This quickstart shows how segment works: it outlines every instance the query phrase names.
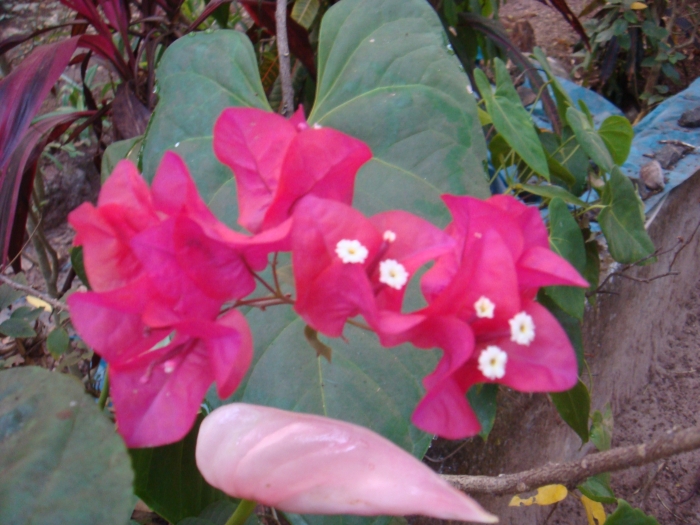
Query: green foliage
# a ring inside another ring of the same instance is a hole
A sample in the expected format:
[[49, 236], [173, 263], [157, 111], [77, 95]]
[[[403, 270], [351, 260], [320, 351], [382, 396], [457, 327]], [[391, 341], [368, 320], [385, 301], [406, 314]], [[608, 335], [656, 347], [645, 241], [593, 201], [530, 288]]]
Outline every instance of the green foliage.
[[578, 490], [584, 495], [590, 499], [597, 502], [607, 504], [613, 504], [618, 501], [610, 487], [610, 473], [597, 474], [599, 475], [589, 477], [585, 482], [577, 486]]
[[[676, 66], [679, 61], [687, 57], [678, 51], [688, 44], [681, 38], [670, 38], [672, 32], [663, 25], [669, 22], [658, 14], [668, 8], [666, 0], [648, 0], [642, 3], [625, 0], [611, 0], [607, 2], [592, 0], [582, 11], [581, 16], [599, 9], [593, 18], [584, 24], [593, 44], [591, 49], [583, 53], [584, 58], [583, 65], [590, 73], [596, 68], [601, 92], [618, 105], [627, 98], [632, 97], [638, 101], [645, 101], [650, 105], [662, 101], [669, 88], [661, 83], [665, 77], [677, 84], [680, 79]], [[672, 28], [677, 35], [683, 33], [676, 28]], [[638, 86], [645, 86], [641, 91]]]
[[615, 164], [621, 166], [626, 160], [630, 151], [634, 134], [632, 126], [628, 120], [622, 116], [613, 115], [605, 119], [599, 128], [598, 133], [608, 149]]
[[592, 422], [590, 431], [591, 441], [599, 451], [605, 451], [610, 449], [611, 445], [613, 425], [613, 418], [610, 405], [606, 405], [603, 411], [595, 411], [592, 416]]
[[253, 47], [245, 35], [237, 31], [221, 30], [208, 34], [197, 33], [176, 41], [164, 54], [157, 72], [160, 101], [147, 129], [142, 152], [142, 165], [144, 176], [149, 182], [154, 177], [156, 168], [166, 150], [172, 149], [182, 156], [189, 167], [202, 197], [219, 219], [229, 226], [234, 227], [238, 216], [235, 183], [229, 169], [218, 162], [212, 150], [212, 129], [215, 121], [223, 109], [233, 106], [242, 106], [269, 109], [260, 80]]
[[71, 265], [77, 276], [84, 285], [89, 289], [91, 288], [85, 271], [83, 256], [83, 246], [75, 246], [71, 248], [70, 253]]
[[610, 173], [615, 165], [611, 154], [603, 140], [594, 128], [592, 123], [584, 113], [570, 106], [566, 112], [567, 122], [571, 127], [579, 144], [585, 153], [605, 172]]
[[128, 520], [133, 505], [131, 487], [133, 477], [126, 449], [121, 439], [114, 431], [113, 424], [100, 413], [93, 399], [85, 394], [81, 383], [70, 377], [36, 367], [23, 367], [0, 372], [0, 507], [0, 524], [63, 523], [74, 525], [122, 525]]
[[587, 386], [579, 379], [578, 384], [568, 391], [559, 393], [551, 393], [550, 396], [562, 419], [577, 433], [585, 444], [589, 439], [588, 421], [590, 409], [590, 397]]
[[[280, 306], [263, 311], [253, 309], [246, 315], [254, 335], [255, 353], [253, 363], [244, 382], [229, 401], [240, 401], [308, 413], [313, 413], [348, 421], [370, 428], [417, 456], [422, 456], [430, 442], [431, 437], [416, 429], [410, 422], [410, 415], [424, 392], [420, 381], [436, 364], [437, 355], [405, 345], [392, 349], [381, 348], [374, 334], [351, 326], [345, 329], [346, 341], [319, 336], [320, 340], [332, 349], [332, 364], [323, 356], [317, 357], [315, 350], [309, 346], [304, 333], [304, 323], [290, 307]], [[208, 398], [214, 407], [220, 403], [210, 392]], [[289, 370], [295, 370], [294, 377], [289, 376]]]
[[540, 290], [537, 296], [537, 301], [548, 309], [554, 316], [565, 331], [575, 351], [577, 359], [578, 365], [579, 376], [581, 376], [585, 368], [585, 364], [582, 333], [581, 321], [567, 313], [562, 309], [546, 294], [544, 290]]
[[483, 383], [472, 386], [467, 393], [467, 397], [470, 404], [476, 415], [481, 426], [480, 436], [486, 441], [494, 425], [497, 409], [497, 403], [498, 385], [491, 383]]
[[649, 516], [639, 509], [633, 508], [625, 501], [621, 499], [618, 499], [618, 506], [613, 514], [608, 517], [605, 522], [606, 525], [659, 525], [658, 521], [653, 517]]
[[57, 327], [48, 334], [47, 341], [47, 349], [56, 360], [70, 349], [70, 340], [68, 334], [65, 329], [61, 327]]
[[[7, 284], [2, 284], [0, 287], [0, 310], [6, 308], [19, 299], [25, 296], [26, 294], [13, 288]], [[15, 282], [27, 286], [26, 276], [22, 273], [14, 278]]]
[[[549, 210], [550, 242], [551, 249], [568, 261], [582, 274], [586, 259], [586, 251], [582, 234], [577, 222], [571, 215], [565, 202], [559, 198], [555, 198], [550, 201]], [[585, 306], [585, 289], [581, 288], [564, 286], [553, 286], [545, 289], [547, 295], [555, 301], [560, 308], [577, 319], [582, 320]]]
[[229, 497], [212, 487], [204, 480], [196, 466], [194, 453], [198, 431], [204, 416], [199, 414], [193, 427], [185, 437], [177, 443], [153, 448], [129, 449], [135, 475], [134, 486], [134, 493], [156, 512], [171, 523], [176, 523], [187, 517], [197, 516], [212, 503]]
[[[236, 509], [238, 505], [229, 499], [215, 501], [207, 507], [200, 513], [198, 517], [190, 517], [181, 521], [176, 525], [225, 525]], [[259, 521], [256, 515], [252, 514], [245, 523], [244, 525], [257, 525]]]
[[139, 153], [143, 140], [143, 136], [139, 136], [132, 138], [114, 142], [108, 146], [102, 156], [101, 171], [101, 180], [103, 184], [112, 172], [119, 161], [124, 159], [128, 159], [137, 163]]
[[572, 100], [569, 95], [564, 89], [558, 79], [554, 74], [547, 59], [546, 55], [540, 47], [535, 47], [533, 53], [540, 66], [545, 72], [552, 88], [556, 100], [559, 117], [562, 121], [566, 121], [566, 111], [568, 107], [573, 107], [574, 105]]
[[291, 15], [292, 19], [304, 28], [309, 29], [312, 25], [317, 15], [320, 8], [320, 0], [295, 0]]
[[643, 205], [631, 181], [616, 168], [612, 172], [608, 181], [602, 191], [601, 202], [605, 206], [598, 216], [598, 221], [608, 243], [608, 247], [611, 255], [616, 261], [629, 264], [635, 263], [653, 254], [655, 249], [652, 241], [644, 228], [644, 222]]
[[328, 11], [323, 19], [320, 30], [316, 103], [309, 117], [309, 122], [332, 127], [364, 141], [371, 147], [374, 157], [360, 171], [356, 184], [354, 205], [367, 214], [389, 209], [405, 209], [441, 224], [449, 220], [439, 196], [443, 193], [464, 194], [485, 197], [489, 194], [483, 163], [487, 155], [473, 96], [466, 89], [469, 82], [458, 61], [448, 50], [448, 42], [439, 19], [427, 3], [421, 0], [343, 0]]
[[486, 76], [481, 70], [477, 69], [474, 72], [476, 84], [485, 102], [487, 110], [492, 119], [494, 126], [498, 132], [520, 157], [533, 171], [549, 180], [549, 169], [542, 145], [536, 133], [532, 119], [523, 106], [504, 63], [497, 58], [495, 62], [496, 80], [496, 91], [492, 93], [490, 84]]
[[587, 204], [577, 197], [559, 186], [549, 185], [544, 184], [540, 185], [528, 184], [517, 184], [516, 188], [541, 197], [552, 200], [556, 199], [566, 203], [585, 208]]

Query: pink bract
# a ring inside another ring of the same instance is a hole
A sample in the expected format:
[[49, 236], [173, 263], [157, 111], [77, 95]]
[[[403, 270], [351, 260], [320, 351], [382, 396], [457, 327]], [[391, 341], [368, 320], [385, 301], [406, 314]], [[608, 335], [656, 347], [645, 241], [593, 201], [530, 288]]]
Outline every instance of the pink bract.
[[[377, 325], [379, 311], [386, 310], [399, 312], [409, 279], [422, 265], [453, 247], [453, 241], [435, 226], [420, 218], [403, 211], [384, 212], [367, 219], [358, 211], [340, 202], [308, 196], [298, 203], [293, 214], [292, 247], [292, 259], [297, 294], [295, 310], [310, 326], [329, 336], [339, 336], [347, 319], [362, 314], [371, 326]], [[405, 273], [405, 281], [394, 288], [381, 280], [381, 270], [384, 260], [400, 265]], [[351, 262], [344, 261], [338, 251], [345, 242], [355, 242], [367, 252], [362, 261]]]
[[218, 159], [231, 168], [236, 178], [240, 213], [239, 223], [250, 231], [256, 233], [278, 226], [290, 217], [294, 204], [304, 195], [313, 195], [350, 204], [352, 200], [355, 176], [362, 165], [372, 157], [369, 147], [361, 141], [330, 128], [314, 128], [307, 125], [301, 109], [289, 120], [270, 112], [252, 108], [228, 108], [222, 113], [215, 125], [213, 147]]
[[587, 283], [570, 264], [550, 250], [547, 230], [537, 208], [527, 206], [513, 197], [506, 195], [496, 195], [484, 201], [473, 197], [444, 195], [443, 199], [452, 213], [453, 221], [445, 230], [456, 240], [456, 248], [451, 256], [442, 258], [422, 280], [421, 285], [426, 297], [431, 298], [449, 283], [471, 251], [471, 247], [485, 231], [493, 230], [497, 232], [509, 250], [516, 267], [519, 289], [533, 298], [540, 287], [558, 285], [588, 287]]
[[[424, 379], [427, 394], [415, 410], [412, 420], [419, 428], [451, 439], [458, 439], [478, 433], [481, 427], [464, 394], [476, 383], [495, 382], [526, 392], [550, 392], [567, 390], [575, 385], [578, 373], [576, 356], [567, 335], [553, 316], [533, 299], [540, 286], [549, 285], [588, 286], [570, 264], [549, 249], [546, 228], [536, 209], [529, 208], [511, 197], [499, 196], [483, 201], [469, 197], [444, 196], [445, 200], [455, 219], [446, 230], [455, 239], [457, 248], [440, 258], [424, 276], [421, 284], [429, 303], [427, 307], [408, 316], [385, 312], [380, 317], [378, 333], [383, 344], [391, 345], [409, 341], [421, 348], [440, 347], [443, 351], [443, 356], [435, 371]], [[479, 367], [479, 358], [488, 347], [495, 347], [505, 361], [504, 370], [487, 377]], [[533, 334], [519, 343], [515, 341], [511, 326], [517, 316], [524, 316], [535, 324]], [[479, 312], [478, 307], [482, 303], [491, 305], [491, 311]]]
[[76, 230], [76, 243], [83, 246], [86, 272], [95, 292], [73, 294], [68, 300], [74, 325], [83, 339], [108, 362], [118, 427], [127, 444], [133, 447], [156, 446], [180, 440], [191, 427], [205, 392], [214, 381], [221, 397], [231, 396], [252, 360], [252, 340], [245, 318], [236, 310], [219, 317], [223, 302], [247, 296], [256, 287], [250, 268], [263, 269], [269, 252], [284, 248], [289, 241], [290, 221], [258, 236], [249, 237], [233, 231], [217, 220], [200, 197], [183, 161], [170, 151], [164, 157], [150, 190], [130, 161], [120, 162], [101, 193], [97, 208], [85, 203], [70, 215], [70, 221]]
[[248, 499], [287, 512], [310, 514], [399, 515], [421, 514], [438, 518], [487, 523], [495, 523], [497, 518], [483, 510], [476, 502], [447, 483], [425, 465], [391, 442], [363, 427], [323, 417], [246, 404], [231, 404], [219, 408], [206, 417], [200, 428], [196, 451], [197, 466], [207, 482], [233, 497]]

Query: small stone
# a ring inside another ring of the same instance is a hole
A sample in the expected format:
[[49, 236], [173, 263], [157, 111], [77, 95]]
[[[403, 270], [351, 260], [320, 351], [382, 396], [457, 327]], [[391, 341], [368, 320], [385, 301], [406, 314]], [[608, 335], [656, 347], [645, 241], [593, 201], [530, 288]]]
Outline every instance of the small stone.
[[525, 86], [520, 86], [517, 88], [517, 92], [520, 98], [523, 105], [527, 107], [532, 104], [537, 100], [537, 96], [535, 92], [531, 89]]
[[660, 151], [655, 154], [655, 158], [660, 164], [663, 169], [670, 169], [674, 165], [682, 158], [686, 151], [683, 147], [672, 144], [666, 144]]
[[677, 123], [681, 126], [689, 128], [695, 128], [700, 127], [700, 106], [698, 106], [689, 110], [688, 110], [683, 113]]
[[653, 160], [641, 166], [640, 170], [639, 177], [647, 188], [652, 191], [663, 190], [665, 185], [665, 182], [662, 167], [658, 160]]

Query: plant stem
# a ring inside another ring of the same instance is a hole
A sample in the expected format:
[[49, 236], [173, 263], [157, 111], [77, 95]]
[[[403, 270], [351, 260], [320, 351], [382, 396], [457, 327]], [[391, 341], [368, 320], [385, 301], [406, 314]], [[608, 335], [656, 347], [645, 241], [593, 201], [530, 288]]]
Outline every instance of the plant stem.
[[276, 33], [280, 73], [280, 77], [282, 88], [282, 109], [281, 113], [286, 117], [291, 116], [294, 110], [293, 106], [294, 102], [294, 95], [291, 76], [290, 55], [286, 23], [287, 19], [287, 0], [277, 0], [276, 9]]
[[105, 373], [105, 377], [103, 385], [98, 402], [98, 406], [101, 411], [103, 411], [106, 405], [107, 400], [109, 396], [110, 385], [109, 380], [109, 371], [107, 366]]
[[243, 525], [248, 518], [252, 513], [257, 505], [258, 504], [254, 501], [242, 499], [239, 503], [236, 509], [228, 520], [225, 525]]
[[652, 442], [616, 448], [603, 452], [594, 453], [577, 460], [564, 463], [550, 464], [537, 468], [513, 474], [504, 474], [494, 476], [441, 475], [443, 478], [458, 488], [470, 494], [504, 495], [525, 492], [548, 484], [563, 484], [571, 488], [588, 477], [601, 473], [619, 471], [646, 464], [700, 448], [700, 425], [674, 432]]
[[47, 303], [58, 310], [67, 310], [67, 305], [31, 287], [16, 282], [4, 275], [0, 274], [0, 282], [6, 284], [12, 288], [21, 291], [38, 298]]

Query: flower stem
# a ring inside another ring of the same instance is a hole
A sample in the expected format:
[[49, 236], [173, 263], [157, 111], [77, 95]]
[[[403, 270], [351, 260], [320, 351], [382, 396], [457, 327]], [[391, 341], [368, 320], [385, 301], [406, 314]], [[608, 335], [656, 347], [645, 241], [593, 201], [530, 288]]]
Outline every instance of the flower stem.
[[108, 366], [105, 370], [105, 376], [102, 389], [100, 395], [98, 402], [98, 406], [101, 411], [103, 411], [105, 407], [109, 394], [110, 385], [109, 380], [109, 371]]
[[248, 518], [252, 513], [257, 505], [257, 502], [249, 500], [241, 499], [236, 509], [228, 520], [225, 525], [243, 525]]

